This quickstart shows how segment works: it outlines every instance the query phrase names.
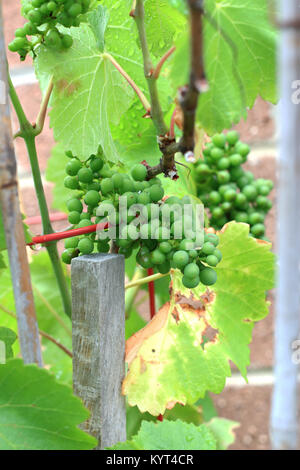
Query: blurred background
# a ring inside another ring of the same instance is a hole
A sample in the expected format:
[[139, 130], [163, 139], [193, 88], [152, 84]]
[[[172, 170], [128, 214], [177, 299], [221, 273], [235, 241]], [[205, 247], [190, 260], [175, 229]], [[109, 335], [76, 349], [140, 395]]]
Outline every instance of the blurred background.
[[[270, 449], [270, 442], [268, 433], [270, 406], [273, 378], [272, 368], [273, 364], [273, 349], [274, 293], [270, 292], [268, 296], [271, 303], [269, 316], [254, 327], [253, 341], [250, 346], [251, 352], [251, 365], [249, 369], [249, 382], [248, 386], [233, 366], [233, 376], [228, 381], [226, 388], [220, 395], [212, 397], [219, 416], [240, 422], [240, 426], [236, 431], [236, 442], [230, 449]], [[258, 98], [253, 109], [249, 111], [247, 122], [243, 121], [235, 128], [241, 133], [241, 140], [249, 144], [252, 148], [247, 169], [253, 172], [256, 177], [271, 179], [275, 182], [276, 178], [276, 163], [277, 159], [276, 108]], [[21, 101], [29, 118], [33, 121], [38, 113], [41, 97], [39, 87], [36, 82], [30, 58], [20, 63], [18, 54], [8, 53], [8, 59], [12, 77]], [[28, 218], [39, 214], [37, 201], [33, 187], [30, 168], [24, 144], [21, 139], [16, 139], [15, 146], [18, 163], [20, 190], [22, 202], [22, 210]], [[6, 42], [12, 41], [15, 29], [23, 25], [24, 21], [20, 15], [20, 0], [15, 0], [3, 1]], [[54, 142], [47, 118], [44, 132], [37, 138], [37, 146], [41, 170], [44, 175], [47, 166], [47, 162]], [[276, 251], [276, 186], [271, 195], [274, 205], [268, 216], [266, 234], [273, 244]], [[44, 181], [48, 204], [51, 207], [51, 184]], [[149, 316], [148, 303], [144, 302], [140, 308], [143, 316]], [[57, 231], [66, 227], [66, 221], [54, 222], [54, 227]], [[35, 225], [30, 227], [34, 234], [40, 234], [42, 230], [40, 225]], [[13, 131], [17, 131], [17, 121], [13, 113]]]

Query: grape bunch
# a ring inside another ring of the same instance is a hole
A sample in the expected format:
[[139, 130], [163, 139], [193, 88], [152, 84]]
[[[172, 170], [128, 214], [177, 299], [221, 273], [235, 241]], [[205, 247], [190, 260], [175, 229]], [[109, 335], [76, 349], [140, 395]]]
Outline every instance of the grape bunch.
[[72, 26], [79, 26], [81, 21], [81, 15], [87, 12], [90, 6], [91, 0], [29, 0], [22, 8], [22, 13], [28, 21], [22, 28], [18, 28], [15, 32], [15, 38], [8, 46], [9, 50], [13, 52], [18, 52], [22, 61], [25, 60], [26, 56], [29, 52], [34, 52], [34, 48], [39, 44], [43, 44], [48, 47], [59, 51], [72, 47], [73, 39], [69, 34], [62, 33], [58, 30], [57, 25], [61, 25], [68, 28]]
[[235, 131], [231, 131], [226, 134], [218, 134], [212, 137], [211, 142], [207, 143], [203, 151], [204, 158], [196, 162], [194, 166], [194, 173], [198, 189], [198, 195], [205, 206], [209, 208], [211, 226], [218, 230], [230, 220], [250, 224], [250, 235], [256, 238], [265, 239], [265, 217], [272, 207], [272, 203], [268, 196], [274, 186], [271, 180], [261, 179], [255, 179], [252, 172], [243, 170], [242, 166], [247, 160], [250, 149], [248, 145], [243, 143], [239, 140], [239, 134]]
[[[200, 282], [206, 286], [213, 285], [218, 278], [214, 269], [222, 259], [222, 254], [218, 248], [219, 238], [215, 233], [205, 233], [201, 245], [197, 239], [195, 215], [191, 209], [191, 216], [183, 208], [192, 203], [188, 195], [181, 198], [174, 196], [165, 198], [160, 178], [147, 179], [147, 167], [140, 163], [133, 167], [130, 175], [118, 171], [104, 162], [101, 147], [96, 155], [92, 155], [84, 163], [69, 152], [65, 152], [69, 160], [66, 166], [67, 175], [64, 181], [65, 188], [75, 191], [67, 203], [69, 221], [75, 229], [106, 222], [115, 229], [115, 238], [111, 241], [104, 230], [101, 237], [97, 237], [96, 233], [66, 239], [62, 260], [69, 265], [74, 257], [95, 252], [108, 253], [112, 241], [118, 248], [118, 252], [128, 258], [135, 255], [137, 263], [145, 269], [150, 268], [166, 275], [172, 267], [182, 271], [184, 287], [195, 288]], [[114, 212], [99, 216], [99, 210], [108, 204], [114, 207]], [[136, 221], [135, 204], [139, 204], [140, 223], [133, 226], [132, 221]], [[120, 210], [120, 200], [126, 196], [126, 212]], [[167, 219], [163, 214], [169, 214]]]

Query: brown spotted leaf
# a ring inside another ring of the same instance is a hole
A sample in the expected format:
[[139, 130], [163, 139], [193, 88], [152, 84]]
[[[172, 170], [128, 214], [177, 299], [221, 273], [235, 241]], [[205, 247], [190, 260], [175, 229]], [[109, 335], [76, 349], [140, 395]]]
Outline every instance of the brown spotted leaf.
[[249, 225], [233, 223], [227, 225], [220, 235], [220, 247], [224, 258], [217, 268], [218, 282], [209, 289], [202, 285], [190, 290], [183, 287], [181, 281], [182, 275], [176, 269], [172, 274], [172, 288], [170, 302], [164, 305], [150, 323], [127, 341], [126, 350], [126, 360], [129, 370], [123, 384], [123, 393], [127, 395], [129, 404], [138, 406], [141, 412], [147, 411], [154, 415], [162, 414], [177, 403], [193, 403], [207, 392], [220, 393], [224, 387], [227, 377], [231, 374], [229, 360], [234, 361], [245, 378], [249, 361], [249, 346], [254, 323], [267, 315], [266, 290], [273, 288], [274, 266], [274, 256], [270, 251], [271, 245], [249, 237]]

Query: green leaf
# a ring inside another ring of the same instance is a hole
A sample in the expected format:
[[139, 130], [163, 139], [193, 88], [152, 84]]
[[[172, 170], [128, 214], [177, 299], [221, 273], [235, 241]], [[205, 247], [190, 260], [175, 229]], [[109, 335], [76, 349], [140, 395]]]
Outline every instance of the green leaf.
[[[0, 342], [3, 342], [5, 345], [5, 359], [7, 360], [13, 357], [13, 351], [12, 346], [16, 340], [17, 336], [15, 332], [8, 328], [4, 327], [0, 327]], [[1, 361], [1, 356], [0, 359]]]
[[[247, 109], [252, 107], [258, 94], [264, 99], [275, 103], [277, 98], [276, 89], [276, 31], [269, 19], [269, 6], [267, 0], [206, 0], [205, 4], [206, 14], [204, 22], [204, 43], [205, 71], [209, 86], [209, 91], [201, 94], [197, 114], [199, 124], [210, 134], [229, 128], [247, 114]], [[179, 38], [170, 77], [176, 87], [184, 85], [188, 80], [189, 57], [187, 34]]]
[[77, 426], [89, 417], [88, 411], [84, 408], [80, 399], [74, 396], [70, 387], [57, 383], [52, 375], [44, 369], [40, 369], [35, 365], [24, 365], [21, 359], [12, 359], [5, 365], [0, 365], [0, 405], [1, 409], [0, 422], [0, 450], [86, 450], [93, 449], [97, 444], [96, 439], [80, 430]]
[[197, 426], [193, 424], [189, 424], [179, 420], [173, 421], [163, 420], [165, 421], [156, 423], [143, 421], [140, 429], [137, 435], [132, 438], [132, 440], [125, 443], [120, 443], [112, 447], [113, 450], [216, 450], [216, 441], [214, 435], [204, 424]]
[[216, 417], [209, 422], [205, 424], [211, 431], [214, 435], [217, 441], [217, 450], [226, 450], [235, 440], [235, 435], [233, 431], [236, 427], [239, 427], [239, 423], [222, 418]]
[[196, 289], [189, 290], [181, 285], [182, 274], [177, 270], [172, 272], [171, 297], [170, 302], [166, 303], [147, 326], [128, 340], [126, 358], [129, 370], [123, 384], [123, 393], [127, 396], [129, 405], [138, 406], [141, 412], [148, 412], [156, 416], [173, 407], [176, 403], [193, 404], [207, 392], [220, 393], [225, 385], [227, 377], [231, 375], [229, 361], [235, 362], [245, 379], [249, 362], [249, 346], [254, 323], [267, 316], [269, 304], [266, 300], [266, 291], [274, 286], [274, 254], [270, 252], [271, 245], [249, 237], [249, 225], [232, 222], [228, 224], [220, 235], [220, 249], [223, 255], [223, 259], [217, 268], [218, 280], [216, 284], [208, 288], [200, 284]]
[[[100, 52], [98, 45], [101, 40], [101, 32], [99, 28], [99, 38], [95, 38], [95, 29], [91, 29], [87, 24], [83, 24], [78, 28], [71, 28], [71, 32], [74, 42], [72, 47], [66, 51], [62, 52], [53, 51], [42, 47], [35, 62], [37, 74], [41, 82], [44, 82], [43, 76], [54, 76], [54, 91], [52, 96], [51, 127], [53, 127], [55, 140], [61, 142], [66, 150], [70, 150], [80, 158], [86, 158], [97, 150], [100, 143], [108, 160], [114, 162], [118, 161], [118, 153], [111, 134], [110, 128], [111, 124], [117, 125], [122, 114], [128, 109], [133, 97], [133, 92], [126, 81], [114, 67], [106, 56]], [[93, 11], [99, 21], [99, 9]], [[106, 21], [104, 16], [101, 21]]]

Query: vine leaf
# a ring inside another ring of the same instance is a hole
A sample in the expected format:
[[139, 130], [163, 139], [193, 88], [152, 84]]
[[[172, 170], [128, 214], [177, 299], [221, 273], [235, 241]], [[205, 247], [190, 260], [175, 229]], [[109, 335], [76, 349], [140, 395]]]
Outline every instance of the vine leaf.
[[44, 369], [40, 369], [35, 365], [24, 365], [21, 359], [12, 359], [4, 365], [0, 365], [0, 405], [1, 409], [0, 420], [0, 450], [87, 450], [95, 448], [97, 444], [97, 440], [79, 429], [77, 426], [89, 417], [89, 413], [84, 407], [80, 399], [74, 396], [70, 387], [58, 383], [52, 375]]
[[180, 420], [172, 421], [165, 420], [160, 423], [143, 421], [139, 433], [129, 441], [115, 445], [110, 449], [117, 450], [202, 450], [217, 450], [217, 445], [216, 438], [211, 430], [204, 424], [197, 426], [191, 423], [187, 423]]
[[165, 304], [147, 326], [128, 339], [126, 345], [126, 360], [129, 370], [123, 382], [123, 394], [127, 395], [129, 406], [137, 405], [141, 412], [148, 412], [153, 415], [163, 414], [166, 409], [171, 409], [176, 403], [193, 404], [207, 392], [220, 393], [225, 385], [226, 379], [231, 373], [229, 364], [230, 360], [237, 365], [245, 379], [249, 362], [249, 347], [254, 323], [268, 315], [269, 304], [266, 300], [266, 291], [272, 288], [274, 283], [274, 254], [270, 252], [271, 245], [249, 237], [249, 225], [233, 222], [225, 226], [220, 234], [220, 249], [223, 255], [223, 259], [216, 269], [219, 281], [209, 289], [200, 284], [197, 288], [189, 290], [182, 285], [182, 274], [177, 270], [172, 271], [171, 294], [170, 301]]
[[[100, 143], [108, 160], [114, 162], [119, 160], [118, 153], [110, 129], [111, 124], [118, 125], [121, 116], [129, 107], [133, 98], [133, 92], [125, 80], [102, 53], [98, 46], [100, 39], [95, 37], [95, 29], [91, 29], [88, 24], [83, 24], [78, 28], [71, 28], [71, 32], [74, 42], [72, 47], [64, 52], [58, 52], [41, 47], [38, 56], [35, 61], [37, 74], [42, 86], [45, 82], [44, 76], [54, 76], [54, 90], [51, 102], [50, 123], [53, 128], [55, 140], [61, 142], [66, 149], [70, 150], [82, 159], [96, 152]], [[93, 11], [93, 15], [99, 15], [101, 8]], [[102, 22], [106, 21], [105, 16], [101, 16]], [[99, 35], [104, 31], [99, 29]]]
[[235, 428], [239, 427], [239, 423], [219, 417], [215, 417], [205, 425], [212, 431], [217, 440], [217, 450], [225, 450], [235, 441], [235, 437], [234, 430]]
[[9, 359], [13, 357], [13, 351], [12, 346], [15, 342], [17, 338], [17, 336], [15, 332], [8, 328], [4, 327], [0, 327], [0, 342], [3, 342], [5, 345], [5, 360]]
[[[206, 0], [205, 5], [206, 15], [204, 21], [204, 48], [205, 70], [210, 90], [201, 94], [197, 112], [198, 122], [210, 135], [224, 130], [239, 122], [242, 117], [247, 118], [247, 109], [252, 107], [258, 94], [266, 101], [276, 102], [277, 98], [276, 89], [276, 32], [269, 20], [268, 5], [267, 0]], [[184, 85], [188, 79], [189, 57], [187, 35], [183, 35], [178, 41], [177, 51], [174, 57], [170, 77], [176, 87]]]

